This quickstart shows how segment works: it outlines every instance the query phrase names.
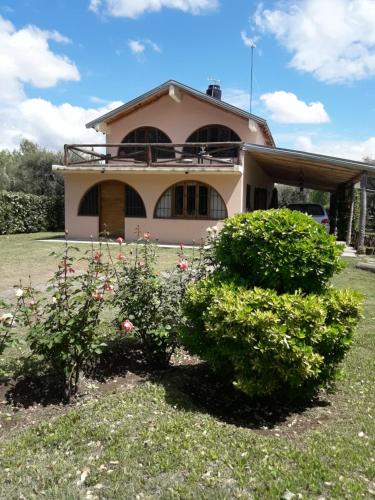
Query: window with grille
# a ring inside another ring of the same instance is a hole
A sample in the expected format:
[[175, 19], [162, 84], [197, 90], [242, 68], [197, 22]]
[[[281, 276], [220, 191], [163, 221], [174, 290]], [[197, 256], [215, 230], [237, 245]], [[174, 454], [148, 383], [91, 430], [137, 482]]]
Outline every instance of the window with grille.
[[[186, 142], [189, 143], [200, 142], [204, 143], [217, 142], [241, 142], [241, 140], [237, 133], [228, 127], [221, 125], [208, 125], [197, 130], [189, 136]], [[208, 146], [205, 150], [206, 153], [217, 158], [234, 158], [238, 156], [238, 148], [230, 148], [223, 146]], [[184, 152], [188, 154], [200, 154], [200, 147], [186, 146], [184, 148]]]
[[[171, 143], [171, 139], [160, 129], [153, 127], [140, 127], [129, 133], [121, 142], [128, 144], [136, 143], [140, 144], [155, 143]], [[132, 159], [143, 162], [147, 162], [147, 150], [143, 147], [135, 146], [133, 147], [120, 147], [118, 153], [119, 157]], [[174, 158], [175, 154], [172, 148], [165, 149], [154, 147], [152, 147], [152, 161], [155, 162], [159, 159], [167, 159]]]
[[[142, 199], [138, 193], [130, 185], [124, 184], [125, 210], [125, 217], [146, 217], [146, 210]], [[95, 185], [90, 189], [86, 193], [83, 197], [80, 204], [78, 214], [80, 216], [99, 216], [100, 208], [100, 183]]]
[[171, 187], [163, 193], [156, 205], [154, 218], [173, 218], [221, 220], [227, 218], [227, 212], [225, 204], [219, 193], [213, 188], [205, 184], [193, 181], [194, 182], [187, 182], [179, 183]]
[[125, 186], [125, 217], [146, 217], [146, 213], [145, 209], [144, 204], [139, 194], [132, 188], [128, 185]]
[[83, 216], [99, 216], [99, 185], [97, 184], [88, 191], [86, 193], [81, 201], [79, 209], [78, 215]]

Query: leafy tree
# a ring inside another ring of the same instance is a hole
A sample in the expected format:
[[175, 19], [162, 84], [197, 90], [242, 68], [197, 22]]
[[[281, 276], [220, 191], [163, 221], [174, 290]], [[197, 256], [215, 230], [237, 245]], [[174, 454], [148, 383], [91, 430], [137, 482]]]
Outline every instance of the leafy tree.
[[49, 151], [28, 140], [24, 139], [21, 143], [19, 149], [11, 152], [6, 150], [0, 151], [0, 190], [4, 190], [28, 193], [38, 195], [56, 196], [63, 194], [64, 190], [63, 178], [61, 174], [52, 171], [52, 164], [62, 164], [63, 160], [63, 156], [61, 152], [57, 152]]
[[330, 197], [329, 192], [318, 191], [309, 189], [305, 189], [301, 192], [299, 188], [291, 186], [283, 185], [278, 185], [279, 205], [281, 207], [294, 203], [315, 203], [320, 204], [325, 207], [329, 207]]

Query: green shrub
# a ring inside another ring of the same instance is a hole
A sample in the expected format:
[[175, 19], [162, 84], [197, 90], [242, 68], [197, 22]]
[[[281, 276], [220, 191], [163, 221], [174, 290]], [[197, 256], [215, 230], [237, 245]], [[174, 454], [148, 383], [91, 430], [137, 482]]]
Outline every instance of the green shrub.
[[327, 234], [324, 226], [317, 223], [310, 217], [299, 212], [282, 209], [239, 214], [226, 220], [222, 229], [216, 241], [215, 254], [217, 260], [223, 268], [240, 276], [247, 281], [248, 286], [256, 286], [273, 289], [280, 293], [293, 292], [299, 289], [307, 293], [321, 291], [334, 273], [341, 269], [342, 263], [339, 258], [342, 252], [342, 247], [338, 246], [334, 237]]
[[40, 196], [24, 193], [20, 193], [0, 191], [0, 234], [28, 233], [51, 230], [58, 230], [64, 228], [64, 203], [62, 197], [54, 197]]
[[278, 295], [275, 291], [256, 288], [248, 289], [233, 282], [221, 281], [221, 276], [209, 278], [189, 287], [185, 303], [185, 313], [188, 319], [181, 340], [189, 350], [207, 360], [217, 371], [226, 376], [241, 390], [251, 396], [270, 395], [279, 390], [297, 391], [303, 388], [314, 389], [330, 381], [335, 375], [338, 365], [351, 345], [354, 330], [360, 318], [361, 297], [354, 291], [329, 289], [320, 295], [303, 295], [299, 292]]

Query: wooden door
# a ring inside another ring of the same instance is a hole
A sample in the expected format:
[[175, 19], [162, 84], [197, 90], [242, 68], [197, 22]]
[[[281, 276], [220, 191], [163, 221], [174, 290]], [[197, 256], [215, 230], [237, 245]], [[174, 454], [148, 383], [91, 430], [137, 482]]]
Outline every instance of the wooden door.
[[116, 181], [105, 181], [100, 184], [100, 232], [108, 232], [111, 237], [117, 237], [119, 236], [124, 237], [124, 227], [125, 205], [125, 186], [123, 183]]

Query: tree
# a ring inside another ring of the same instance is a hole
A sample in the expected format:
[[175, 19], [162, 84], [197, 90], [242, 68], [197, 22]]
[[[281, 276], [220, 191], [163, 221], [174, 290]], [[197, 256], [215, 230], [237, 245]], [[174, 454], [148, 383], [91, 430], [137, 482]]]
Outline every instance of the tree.
[[57, 196], [62, 195], [64, 191], [63, 175], [52, 171], [52, 164], [62, 164], [63, 160], [63, 156], [61, 152], [55, 152], [49, 151], [28, 140], [24, 139], [21, 143], [19, 149], [11, 152], [4, 150], [0, 152], [0, 189], [12, 191], [29, 193], [38, 195]]
[[289, 204], [296, 203], [315, 203], [320, 204], [325, 207], [329, 207], [330, 198], [330, 194], [327, 192], [311, 190], [312, 189], [305, 189], [301, 192], [299, 188], [291, 186], [283, 185], [278, 185], [279, 205], [280, 207], [285, 206]]

